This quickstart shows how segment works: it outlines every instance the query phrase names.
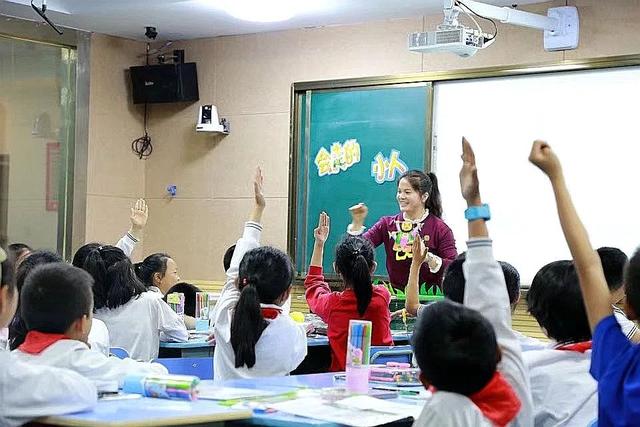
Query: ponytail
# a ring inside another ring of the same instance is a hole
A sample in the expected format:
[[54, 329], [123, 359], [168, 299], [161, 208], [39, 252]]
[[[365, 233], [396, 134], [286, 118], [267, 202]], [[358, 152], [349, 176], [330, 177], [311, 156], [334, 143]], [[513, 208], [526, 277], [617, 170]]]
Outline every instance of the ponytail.
[[261, 312], [260, 301], [257, 289], [252, 284], [246, 284], [242, 289], [240, 296], [236, 305], [231, 324], [231, 344], [233, 348], [235, 356], [235, 367], [239, 368], [245, 365], [250, 369], [255, 365], [256, 361], [255, 347], [259, 339], [267, 324]]
[[372, 289], [370, 269], [366, 259], [362, 254], [358, 254], [353, 263], [352, 285], [356, 296], [359, 315], [362, 317], [366, 311], [372, 298]]
[[441, 197], [438, 185], [438, 181], [437, 177], [434, 172], [429, 172], [427, 175], [430, 180], [432, 184], [430, 193], [428, 198], [424, 206], [429, 210], [430, 213], [439, 218], [441, 218], [443, 213]]
[[134, 264], [135, 273], [139, 280], [148, 288], [155, 285], [154, 282], [154, 274], [159, 272], [161, 279], [166, 274], [167, 266], [167, 262], [171, 257], [165, 253], [155, 253], [148, 256], [141, 262]]
[[371, 270], [374, 264], [374, 252], [372, 244], [366, 239], [356, 236], [348, 236], [336, 247], [336, 269], [341, 275], [344, 281], [352, 287], [356, 296], [358, 312], [361, 317], [364, 315], [371, 301], [373, 292], [371, 280]]

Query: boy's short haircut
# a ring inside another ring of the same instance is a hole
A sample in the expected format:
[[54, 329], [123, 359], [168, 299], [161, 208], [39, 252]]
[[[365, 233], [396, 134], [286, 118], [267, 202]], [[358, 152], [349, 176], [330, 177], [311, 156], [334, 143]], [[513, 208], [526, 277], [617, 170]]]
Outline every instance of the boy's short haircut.
[[637, 249], [629, 261], [625, 270], [624, 282], [625, 286], [625, 292], [628, 305], [632, 308], [636, 315], [640, 315], [640, 249]]
[[478, 312], [455, 302], [444, 300], [427, 307], [417, 319], [416, 329], [411, 339], [416, 359], [425, 379], [438, 390], [452, 392], [468, 396], [481, 390], [491, 379], [496, 371], [499, 356], [496, 336], [492, 325]]
[[236, 246], [235, 244], [234, 244], [227, 249], [224, 255], [223, 260], [224, 271], [226, 272], [229, 269], [231, 262]]
[[166, 293], [162, 299], [166, 302], [169, 294], [174, 293], [182, 293], [185, 297], [184, 314], [189, 316], [196, 317], [196, 295], [198, 292], [202, 292], [198, 287], [192, 284], [185, 282], [179, 282], [170, 288]]
[[602, 265], [606, 281], [610, 291], [613, 292], [621, 288], [623, 284], [624, 270], [628, 260], [627, 255], [618, 248], [610, 247], [603, 247], [596, 249], [601, 260]]
[[[446, 298], [463, 305], [465, 287], [466, 283], [463, 272], [463, 264], [466, 257], [466, 253], [462, 253], [448, 266], [445, 272], [442, 285], [443, 292]], [[518, 302], [520, 295], [520, 275], [516, 268], [512, 265], [503, 261], [498, 261], [501, 267], [505, 278], [510, 304], [513, 305]]]
[[591, 332], [575, 267], [572, 261], [564, 260], [550, 263], [541, 268], [536, 274], [533, 279], [527, 295], [527, 301], [529, 313], [534, 316], [541, 327], [545, 329], [549, 337], [555, 340], [559, 343], [587, 341], [591, 339]]
[[36, 267], [27, 277], [21, 293], [21, 315], [29, 331], [33, 330], [45, 333], [64, 334], [75, 321], [92, 312], [93, 307], [92, 278], [87, 272], [66, 263], [50, 263]]

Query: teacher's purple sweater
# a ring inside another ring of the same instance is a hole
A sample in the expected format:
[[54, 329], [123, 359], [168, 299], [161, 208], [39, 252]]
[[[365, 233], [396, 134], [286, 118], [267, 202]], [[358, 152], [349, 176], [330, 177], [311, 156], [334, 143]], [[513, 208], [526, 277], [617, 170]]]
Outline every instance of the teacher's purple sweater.
[[419, 283], [425, 283], [429, 286], [434, 284], [440, 286], [442, 282], [443, 273], [451, 262], [457, 257], [457, 252], [453, 233], [443, 220], [431, 214], [422, 222], [416, 223], [404, 220], [402, 213], [392, 216], [384, 216], [362, 235], [373, 243], [375, 247], [384, 244], [386, 255], [386, 266], [390, 281], [394, 288], [404, 290], [407, 284], [412, 256], [412, 246], [415, 235], [429, 236], [428, 246], [431, 253], [438, 256], [442, 259], [442, 265], [437, 273], [431, 273], [426, 262], [422, 265]]

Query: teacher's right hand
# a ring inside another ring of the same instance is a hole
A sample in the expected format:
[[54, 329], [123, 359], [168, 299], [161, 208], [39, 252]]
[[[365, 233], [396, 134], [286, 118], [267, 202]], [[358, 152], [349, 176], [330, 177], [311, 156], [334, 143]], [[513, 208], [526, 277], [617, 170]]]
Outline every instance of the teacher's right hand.
[[349, 211], [352, 217], [352, 225], [357, 229], [361, 228], [364, 224], [365, 219], [368, 213], [368, 207], [363, 203], [359, 203], [349, 208]]

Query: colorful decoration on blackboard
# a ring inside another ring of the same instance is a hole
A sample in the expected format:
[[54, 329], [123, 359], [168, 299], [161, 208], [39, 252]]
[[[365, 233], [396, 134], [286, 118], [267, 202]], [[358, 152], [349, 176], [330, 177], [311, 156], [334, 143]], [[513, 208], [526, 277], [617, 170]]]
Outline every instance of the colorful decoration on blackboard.
[[321, 177], [327, 175], [334, 175], [346, 170], [355, 164], [360, 162], [360, 146], [356, 139], [348, 139], [343, 143], [335, 142], [330, 146], [330, 150], [321, 147], [316, 156], [314, 162], [318, 169], [318, 175]]
[[371, 163], [371, 175], [379, 185], [389, 181], [396, 181], [396, 172], [399, 176], [408, 171], [408, 167], [404, 161], [400, 159], [400, 151], [393, 149], [388, 158], [383, 155], [382, 152], [378, 152]]

